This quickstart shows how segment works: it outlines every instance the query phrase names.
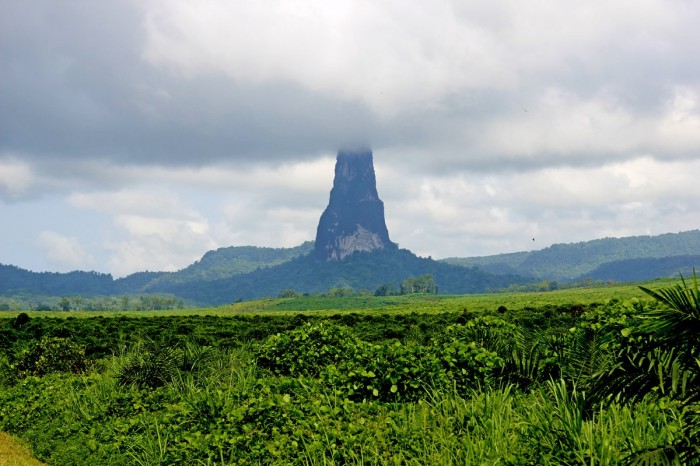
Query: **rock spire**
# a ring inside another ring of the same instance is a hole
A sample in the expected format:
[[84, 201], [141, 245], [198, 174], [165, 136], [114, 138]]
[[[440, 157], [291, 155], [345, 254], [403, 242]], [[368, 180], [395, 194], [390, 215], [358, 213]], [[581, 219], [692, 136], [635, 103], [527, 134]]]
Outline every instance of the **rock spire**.
[[334, 181], [328, 205], [320, 219], [317, 231], [314, 254], [318, 260], [340, 260], [356, 252], [364, 252], [388, 248], [397, 248], [396, 244], [390, 241], [384, 215], [384, 205], [378, 196], [371, 149], [364, 150], [340, 150], [337, 156]]

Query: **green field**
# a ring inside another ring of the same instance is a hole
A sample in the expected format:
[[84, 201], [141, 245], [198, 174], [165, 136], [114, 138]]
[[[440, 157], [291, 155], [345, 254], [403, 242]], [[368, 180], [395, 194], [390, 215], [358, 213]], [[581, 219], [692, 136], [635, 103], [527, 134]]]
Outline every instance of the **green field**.
[[[0, 316], [0, 430], [23, 440], [39, 460], [56, 465], [244, 464], [311, 465], [358, 464], [421, 465], [485, 464], [535, 465], [699, 464], [700, 460], [700, 332], [700, 295], [696, 287], [675, 289], [676, 296], [688, 299], [663, 303], [631, 284], [541, 292], [453, 296], [431, 295], [326, 297], [322, 296], [256, 300], [216, 308], [169, 311], [89, 312], [3, 312]], [[672, 281], [655, 281], [644, 285], [655, 290], [674, 290]]]
[[428, 313], [457, 312], [466, 309], [477, 311], [488, 311], [503, 306], [510, 310], [518, 310], [553, 305], [605, 303], [611, 299], [625, 300], [634, 299], [648, 299], [647, 295], [640, 290], [639, 284], [654, 290], [676, 283], [671, 279], [659, 279], [650, 282], [617, 284], [566, 289], [540, 292], [502, 293], [455, 295], [407, 295], [379, 297], [375, 296], [349, 296], [345, 297], [303, 296], [292, 298], [270, 298], [236, 303], [219, 307], [156, 311], [22, 311], [0, 311], [0, 317], [13, 317], [22, 312], [26, 312], [30, 317], [80, 318], [100, 316], [104, 317], [135, 316], [143, 317], [199, 315], [214, 315], [221, 316], [241, 314], [300, 312], [320, 312], [331, 313], [354, 312], [387, 312], [391, 313], [412, 312]]

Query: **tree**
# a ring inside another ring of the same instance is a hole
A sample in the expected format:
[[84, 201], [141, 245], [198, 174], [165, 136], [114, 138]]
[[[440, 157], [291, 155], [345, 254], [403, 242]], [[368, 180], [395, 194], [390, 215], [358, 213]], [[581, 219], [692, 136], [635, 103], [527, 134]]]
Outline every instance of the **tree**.
[[70, 311], [71, 308], [70, 301], [68, 298], [64, 297], [60, 300], [59, 304], [59, 308], [63, 311]]
[[402, 282], [401, 287], [401, 294], [425, 293], [428, 294], [437, 294], [437, 286], [432, 275], [428, 274], [424, 274], [417, 277], [410, 277]]
[[302, 295], [298, 292], [290, 288], [282, 290], [278, 295], [278, 298], [293, 298], [301, 296]]
[[377, 288], [374, 294], [376, 296], [390, 296], [397, 295], [398, 293], [394, 286], [390, 284], [384, 284]]

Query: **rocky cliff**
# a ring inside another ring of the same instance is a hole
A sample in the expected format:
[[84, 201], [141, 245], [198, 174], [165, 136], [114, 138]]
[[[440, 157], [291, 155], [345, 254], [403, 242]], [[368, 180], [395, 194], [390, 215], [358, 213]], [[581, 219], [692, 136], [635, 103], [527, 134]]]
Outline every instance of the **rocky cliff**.
[[342, 151], [338, 152], [335, 170], [335, 176], [328, 206], [321, 216], [317, 230], [314, 253], [317, 260], [340, 260], [356, 252], [366, 252], [379, 249], [396, 249], [397, 245], [390, 241], [384, 217], [384, 205], [378, 196], [372, 154], [370, 150]]

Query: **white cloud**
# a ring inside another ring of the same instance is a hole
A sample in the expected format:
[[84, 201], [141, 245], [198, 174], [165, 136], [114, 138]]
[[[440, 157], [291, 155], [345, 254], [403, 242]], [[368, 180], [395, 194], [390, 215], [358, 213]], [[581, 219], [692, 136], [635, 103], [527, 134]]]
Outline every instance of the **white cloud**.
[[75, 207], [86, 210], [92, 210], [111, 217], [115, 230], [110, 236], [102, 239], [102, 248], [108, 253], [107, 266], [119, 276], [141, 270], [160, 270], [173, 271], [185, 267], [202, 256], [203, 252], [221, 246], [211, 234], [209, 220], [202, 216], [190, 202], [184, 201], [173, 189], [155, 188], [137, 188], [117, 192], [87, 193], [75, 193], [68, 199]]
[[125, 214], [147, 216], [153, 218], [167, 218], [174, 216], [189, 218], [197, 217], [197, 213], [189, 206], [187, 202], [182, 200], [175, 190], [162, 186], [151, 188], [135, 186], [134, 187], [114, 192], [78, 192], [69, 196], [69, 202], [73, 205], [80, 208], [95, 210], [105, 213], [120, 215]]
[[414, 196], [409, 196], [398, 187], [399, 196], [385, 196], [387, 221], [392, 239], [415, 252], [436, 257], [483, 255], [545, 247], [555, 243], [583, 241], [608, 236], [624, 236], [644, 234], [655, 234], [699, 228], [700, 208], [693, 192], [695, 174], [700, 170], [700, 161], [661, 162], [647, 156], [601, 167], [575, 168], [565, 167], [536, 170], [525, 173], [512, 172], [489, 176], [456, 174], [452, 176], [409, 178], [403, 172], [383, 173], [386, 182], [382, 191], [393, 190], [401, 183], [416, 187]]
[[498, 59], [485, 51], [491, 50], [493, 38], [476, 23], [461, 23], [448, 2], [421, 3], [353, 1], [327, 2], [225, 2], [214, 0], [199, 2], [195, 10], [180, 2], [154, 1], [145, 6], [148, 41], [144, 57], [154, 64], [175, 67], [188, 75], [223, 72], [239, 81], [250, 83], [287, 79], [313, 91], [326, 92], [349, 99], [360, 99], [379, 112], [390, 114], [407, 106], [432, 106], [444, 96], [468, 83], [492, 87], [502, 79]]
[[95, 266], [95, 258], [83, 248], [77, 238], [62, 235], [53, 231], [45, 230], [39, 233], [38, 239], [41, 246], [45, 251], [49, 261], [55, 266], [64, 271], [79, 269], [90, 269]]
[[609, 3], [540, 2], [536, 5], [515, 1], [493, 3], [436, 1], [432, 2], [400, 1], [379, 2], [348, 0], [330, 3], [321, 1], [279, 1], [259, 3], [212, 0], [199, 1], [196, 6], [172, 0], [157, 0], [144, 5], [147, 42], [144, 56], [150, 63], [173, 68], [190, 76], [211, 73], [223, 73], [240, 82], [255, 83], [287, 79], [308, 89], [360, 100], [381, 114], [393, 115], [406, 110], [432, 108], [462, 91], [515, 89], [531, 81], [569, 75], [578, 69], [600, 73], [621, 56], [643, 50], [659, 53], [672, 52], [674, 42], [681, 40], [676, 31], [686, 25], [688, 13], [681, 2], [646, 1], [641, 3], [628, 0]]
[[181, 269], [198, 259], [208, 250], [217, 248], [219, 244], [210, 237], [208, 221], [187, 221], [178, 219], [151, 218], [132, 215], [120, 215], [115, 218], [115, 225], [124, 231], [126, 237], [118, 241], [108, 243], [106, 247], [110, 253], [108, 261], [110, 269], [115, 271], [117, 275], [124, 275], [141, 270], [158, 270], [173, 271]]
[[681, 152], [688, 156], [698, 157], [700, 153], [700, 83], [694, 88], [683, 86], [676, 87], [673, 91], [672, 96], [667, 103], [664, 113], [656, 129], [658, 140], [655, 146], [656, 151], [661, 154], [667, 151]]
[[26, 195], [28, 190], [31, 188], [35, 181], [35, 177], [29, 164], [20, 160], [17, 156], [5, 155], [0, 157], [0, 199], [12, 201], [20, 199]]

